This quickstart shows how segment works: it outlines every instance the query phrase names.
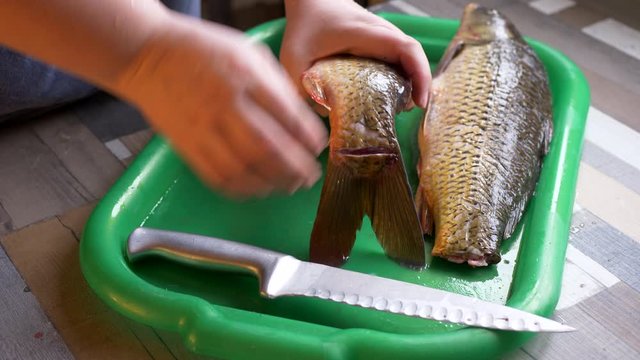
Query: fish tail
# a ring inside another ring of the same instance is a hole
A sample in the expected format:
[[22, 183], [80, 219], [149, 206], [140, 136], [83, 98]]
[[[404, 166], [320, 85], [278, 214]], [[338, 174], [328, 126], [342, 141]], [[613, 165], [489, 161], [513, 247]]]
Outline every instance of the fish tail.
[[368, 185], [365, 179], [354, 176], [353, 170], [348, 167], [343, 161], [338, 161], [330, 154], [327, 165], [327, 169], [316, 217], [311, 236], [310, 249], [310, 260], [317, 263], [321, 263], [333, 266], [340, 266], [344, 264], [349, 256], [355, 240], [357, 230], [361, 227], [362, 221], [369, 198]]
[[377, 177], [371, 179], [371, 206], [367, 209], [374, 230], [378, 240], [388, 256], [394, 260], [404, 265], [415, 268], [423, 268], [425, 264], [425, 248], [423, 236], [416, 210], [408, 183], [402, 159], [398, 156], [387, 164]]
[[363, 216], [368, 215], [377, 238], [385, 252], [392, 259], [404, 265], [415, 268], [425, 267], [425, 247], [420, 225], [406, 177], [402, 161], [395, 156], [377, 175], [364, 177], [359, 175], [343, 161], [337, 161], [334, 157], [330, 156], [317, 214], [311, 236], [310, 253], [310, 261], [335, 266], [342, 266], [349, 256], [355, 241], [357, 231], [361, 228]]

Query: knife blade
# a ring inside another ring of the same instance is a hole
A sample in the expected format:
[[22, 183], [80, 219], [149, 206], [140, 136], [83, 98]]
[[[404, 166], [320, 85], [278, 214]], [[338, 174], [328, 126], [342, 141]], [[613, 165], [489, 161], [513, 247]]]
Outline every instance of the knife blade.
[[141, 227], [134, 230], [128, 238], [127, 255], [131, 262], [148, 255], [158, 255], [185, 264], [206, 267], [238, 267], [254, 273], [259, 278], [261, 295], [270, 298], [282, 296], [299, 296], [314, 297], [403, 315], [484, 328], [515, 331], [544, 332], [568, 332], [576, 329], [543, 317], [513, 308], [450, 292], [395, 280], [299, 260], [288, 255], [241, 243], [200, 235]]

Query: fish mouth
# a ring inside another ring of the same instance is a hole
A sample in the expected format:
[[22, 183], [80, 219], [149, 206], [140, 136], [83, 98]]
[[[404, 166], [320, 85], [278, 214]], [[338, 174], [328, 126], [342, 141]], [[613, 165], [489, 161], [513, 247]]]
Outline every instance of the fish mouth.
[[499, 263], [501, 259], [500, 255], [492, 254], [477, 255], [473, 254], [464, 254], [462, 255], [450, 255], [445, 257], [448, 261], [460, 264], [465, 263], [473, 267], [485, 267], [489, 265]]

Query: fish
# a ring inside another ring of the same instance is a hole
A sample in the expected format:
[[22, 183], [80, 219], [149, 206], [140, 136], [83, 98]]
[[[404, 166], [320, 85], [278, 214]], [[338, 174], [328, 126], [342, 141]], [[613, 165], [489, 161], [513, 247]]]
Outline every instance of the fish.
[[377, 239], [388, 257], [405, 266], [418, 269], [425, 266], [425, 244], [395, 129], [395, 115], [409, 107], [411, 100], [411, 82], [392, 66], [379, 60], [353, 56], [333, 56], [318, 61], [302, 74], [302, 85], [310, 98], [329, 112], [329, 150], [326, 172], [310, 240], [309, 257], [311, 261], [337, 267], [343, 265], [348, 259], [365, 215], [369, 218]]
[[435, 236], [431, 255], [476, 267], [500, 263], [500, 243], [512, 235], [536, 187], [544, 157], [548, 153], [553, 131], [551, 98], [547, 74], [541, 61], [534, 51], [524, 40], [512, 22], [497, 10], [470, 3], [465, 7], [459, 28], [446, 50], [434, 74], [429, 103], [418, 131], [419, 160], [418, 165], [419, 182], [415, 198], [423, 233]]

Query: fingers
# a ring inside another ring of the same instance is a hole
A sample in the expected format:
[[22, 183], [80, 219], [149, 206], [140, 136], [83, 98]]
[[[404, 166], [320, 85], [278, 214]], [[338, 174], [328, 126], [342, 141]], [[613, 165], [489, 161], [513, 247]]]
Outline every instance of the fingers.
[[236, 107], [233, 116], [235, 121], [226, 123], [221, 132], [233, 146], [235, 151], [242, 160], [246, 171], [250, 171], [266, 181], [276, 189], [293, 192], [303, 185], [309, 187], [317, 181], [321, 174], [320, 168], [313, 153], [308, 151], [299, 141], [288, 133], [278, 121], [251, 99], [247, 99]]
[[[431, 82], [431, 74], [428, 60], [419, 42], [416, 40], [406, 35], [400, 30], [394, 27], [384, 26], [373, 26], [364, 31], [353, 31], [352, 36], [354, 37], [350, 43], [358, 44], [348, 49], [348, 52], [358, 56], [373, 57], [388, 62], [400, 64], [412, 82], [412, 96], [415, 103], [419, 106], [424, 108], [427, 104]], [[366, 45], [373, 43], [377, 46]]]
[[428, 102], [431, 83], [432, 78], [428, 60], [420, 44], [412, 38], [406, 37], [408, 39], [402, 44], [398, 44], [400, 55], [400, 63], [407, 74], [412, 81], [412, 96], [415, 103], [422, 108], [426, 108]]
[[210, 128], [205, 140], [198, 142], [191, 151], [189, 158], [200, 177], [211, 186], [223, 191], [227, 195], [235, 197], [245, 197], [253, 195], [263, 196], [275, 191], [283, 191], [291, 193], [303, 186], [311, 187], [319, 178], [322, 172], [314, 156], [287, 134], [283, 128], [255, 103], [247, 100], [233, 117], [232, 121], [221, 121], [218, 128]]
[[264, 196], [269, 193], [274, 189], [273, 185], [253, 172], [250, 165], [241, 153], [237, 153], [237, 148], [233, 143], [212, 131], [209, 141], [198, 143], [192, 158], [195, 163], [195, 167], [201, 178], [206, 181], [209, 185], [222, 190], [225, 194], [236, 197], [246, 197], [252, 195]]

